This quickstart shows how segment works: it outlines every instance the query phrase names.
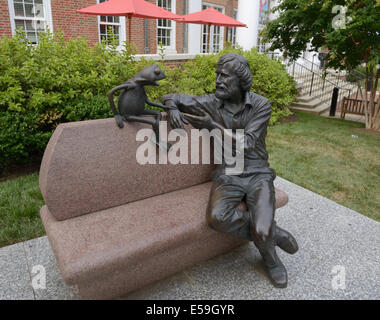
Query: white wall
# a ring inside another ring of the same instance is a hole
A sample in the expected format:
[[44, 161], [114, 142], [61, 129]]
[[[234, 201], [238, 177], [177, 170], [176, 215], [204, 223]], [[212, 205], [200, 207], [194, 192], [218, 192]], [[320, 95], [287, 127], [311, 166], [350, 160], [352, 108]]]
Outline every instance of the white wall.
[[237, 20], [241, 22], [246, 24], [249, 28], [239, 27], [237, 29], [237, 33], [236, 35], [237, 43], [241, 46], [246, 50], [249, 50], [253, 47], [257, 47], [258, 33], [259, 18], [260, 4], [260, 0], [238, 0], [238, 7]]
[[[201, 25], [197, 24], [188, 24], [188, 53], [191, 54], [199, 54], [201, 51]], [[194, 12], [201, 11], [202, 9], [202, 1], [200, 0], [189, 0], [189, 8], [188, 13], [192, 13]]]

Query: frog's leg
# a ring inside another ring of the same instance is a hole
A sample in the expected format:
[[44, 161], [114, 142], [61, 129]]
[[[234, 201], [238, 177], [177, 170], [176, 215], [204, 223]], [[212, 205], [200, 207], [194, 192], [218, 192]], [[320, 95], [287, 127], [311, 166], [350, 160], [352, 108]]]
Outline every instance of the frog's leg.
[[171, 145], [162, 141], [159, 140], [160, 136], [159, 127], [162, 116], [161, 112], [155, 110], [145, 109], [144, 110], [142, 114], [145, 115], [152, 115], [156, 117], [156, 122], [153, 126], [154, 131], [156, 135], [156, 143], [161, 146], [162, 146], [168, 150], [170, 149]]
[[[161, 113], [159, 116], [155, 113], [154, 114], [149, 111], [154, 111], [152, 110], [145, 110], [143, 114], [146, 115], [154, 115], [158, 117], [157, 119], [146, 118], [144, 117], [132, 115], [126, 115], [125, 114], [124, 119], [129, 122], [138, 122], [150, 124], [152, 125], [156, 138], [156, 139], [155, 143], [159, 146], [160, 146], [168, 150], [170, 147], [170, 145], [164, 145], [166, 144], [160, 142], [159, 137], [159, 119], [161, 119]], [[156, 112], [159, 113], [157, 110]]]

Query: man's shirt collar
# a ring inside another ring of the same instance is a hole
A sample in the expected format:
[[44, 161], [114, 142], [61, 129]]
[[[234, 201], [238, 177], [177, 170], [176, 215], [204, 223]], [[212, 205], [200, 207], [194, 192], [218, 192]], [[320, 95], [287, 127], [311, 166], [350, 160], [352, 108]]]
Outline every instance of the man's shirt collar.
[[[237, 110], [234, 114], [238, 114], [238, 113], [243, 111], [247, 106], [252, 107], [252, 103], [250, 93], [249, 91], [246, 91], [245, 96], [245, 98], [241, 108]], [[217, 99], [218, 100], [217, 103], [218, 103], [217, 106], [219, 109], [224, 107], [224, 105], [223, 100]]]

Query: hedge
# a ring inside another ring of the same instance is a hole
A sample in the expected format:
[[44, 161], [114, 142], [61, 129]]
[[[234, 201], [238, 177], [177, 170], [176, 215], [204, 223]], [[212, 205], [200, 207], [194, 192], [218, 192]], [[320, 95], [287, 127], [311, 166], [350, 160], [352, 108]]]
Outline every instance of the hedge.
[[[134, 61], [134, 50], [132, 45], [125, 43], [122, 52], [117, 52], [114, 46], [108, 47], [103, 43], [91, 47], [84, 38], [66, 39], [62, 33], [52, 33], [48, 32], [41, 34], [38, 46], [33, 46], [21, 31], [12, 38], [3, 37], [0, 41], [0, 170], [10, 163], [27, 163], [34, 155], [42, 155], [48, 141], [58, 124], [64, 122], [104, 118], [113, 116], [107, 100], [107, 93], [111, 88], [124, 82], [153, 61], [146, 60]], [[178, 67], [165, 67], [161, 61], [157, 62], [166, 75], [160, 86], [147, 88], [147, 93], [151, 100], [159, 102], [164, 94], [175, 92], [194, 94], [202, 94], [211, 93], [215, 91], [216, 65], [219, 57], [228, 52], [236, 52], [248, 58], [253, 76], [253, 91], [270, 99], [273, 108], [271, 125], [290, 113], [287, 107], [293, 100], [295, 95], [295, 84], [281, 64], [257, 53], [254, 49], [250, 51], [228, 48], [217, 54], [198, 56]]]

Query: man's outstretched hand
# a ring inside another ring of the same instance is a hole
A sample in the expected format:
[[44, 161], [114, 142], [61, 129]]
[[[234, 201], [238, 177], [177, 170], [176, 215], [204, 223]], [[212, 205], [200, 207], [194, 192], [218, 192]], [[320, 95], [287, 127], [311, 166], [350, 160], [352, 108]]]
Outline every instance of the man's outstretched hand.
[[183, 123], [188, 124], [190, 123], [184, 118], [184, 117], [182, 113], [177, 109], [173, 110], [173, 109], [168, 111], [168, 115], [170, 127], [173, 129], [177, 129], [179, 128], [183, 129]]
[[183, 113], [183, 116], [196, 128], [205, 128], [211, 131], [217, 127], [216, 123], [214, 121], [209, 114], [201, 109], [200, 108], [200, 112], [204, 115], [199, 116], [185, 113]]

